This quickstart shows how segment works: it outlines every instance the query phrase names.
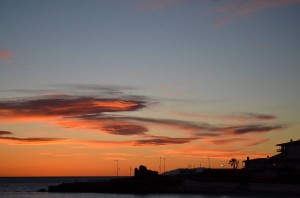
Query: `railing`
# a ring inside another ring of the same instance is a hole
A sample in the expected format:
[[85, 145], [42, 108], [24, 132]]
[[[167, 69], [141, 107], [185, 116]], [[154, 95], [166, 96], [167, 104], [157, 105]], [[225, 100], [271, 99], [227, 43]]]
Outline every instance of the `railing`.
[[277, 149], [277, 152], [283, 152], [285, 150], [281, 149]]

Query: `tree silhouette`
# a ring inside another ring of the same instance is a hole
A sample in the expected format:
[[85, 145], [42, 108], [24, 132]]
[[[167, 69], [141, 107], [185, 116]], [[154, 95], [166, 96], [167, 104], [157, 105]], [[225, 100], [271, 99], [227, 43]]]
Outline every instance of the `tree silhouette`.
[[237, 168], [239, 165], [239, 160], [235, 159], [237, 158], [231, 158], [233, 159], [229, 160], [229, 164], [234, 168], [232, 169], [237, 169]]

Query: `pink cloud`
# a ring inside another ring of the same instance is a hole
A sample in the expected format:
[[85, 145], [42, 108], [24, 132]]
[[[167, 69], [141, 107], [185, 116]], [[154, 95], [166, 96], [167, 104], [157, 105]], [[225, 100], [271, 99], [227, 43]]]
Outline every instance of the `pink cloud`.
[[12, 53], [6, 50], [4, 50], [0, 49], [0, 59], [10, 59], [14, 57], [15, 55]]
[[215, 25], [215, 26], [219, 28], [224, 26], [226, 24], [232, 20], [236, 18], [240, 18], [245, 16], [252, 15], [256, 13], [261, 12], [268, 9], [275, 8], [284, 7], [296, 4], [300, 4], [300, 0], [247, 0], [249, 1], [236, 2], [232, 3], [228, 3], [222, 6], [211, 11], [209, 12], [212, 13], [223, 13], [224, 17], [217, 21]]

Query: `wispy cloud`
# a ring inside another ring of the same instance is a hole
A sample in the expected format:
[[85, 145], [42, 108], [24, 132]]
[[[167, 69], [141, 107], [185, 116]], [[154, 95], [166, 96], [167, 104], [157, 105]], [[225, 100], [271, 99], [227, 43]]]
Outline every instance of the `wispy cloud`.
[[266, 142], [269, 140], [267, 139], [263, 139], [245, 138], [234, 137], [230, 138], [226, 138], [218, 139], [207, 140], [210, 142], [217, 145], [231, 145], [236, 143], [240, 143], [243, 142], [247, 144], [245, 145], [251, 146], [256, 145], [261, 143]]
[[24, 115], [29, 116], [29, 115], [50, 116], [73, 116], [95, 114], [100, 114], [106, 112], [110, 112], [133, 111], [144, 107], [144, 101], [139, 101], [115, 99], [105, 99], [89, 97], [83, 97], [61, 96], [56, 96], [56, 98], [52, 97], [23, 100], [15, 101], [4, 101], [0, 102], [0, 116], [20, 115]]
[[13, 135], [13, 133], [8, 131], [0, 131], [0, 136], [3, 135]]
[[0, 49], [0, 59], [10, 59], [14, 57], [15, 55], [9, 51], [8, 50]]
[[185, 117], [195, 118], [204, 119], [217, 119], [228, 120], [245, 121], [249, 122], [256, 121], [268, 121], [275, 120], [277, 117], [273, 115], [260, 114], [254, 113], [244, 113], [238, 114], [220, 115], [212, 115], [202, 114], [184, 113], [180, 112], [176, 112], [173, 114]]
[[142, 134], [148, 131], [146, 127], [139, 125], [120, 119], [108, 119], [109, 117], [105, 116], [105, 113], [128, 112], [143, 109], [148, 103], [144, 100], [135, 100], [133, 96], [130, 100], [128, 95], [123, 96], [127, 99], [117, 98], [106, 98], [82, 96], [56, 95], [42, 97], [17, 99], [5, 101], [0, 101], [0, 114], [1, 122], [18, 122], [23, 121], [23, 122], [43, 120], [44, 121], [52, 122], [61, 126], [72, 128], [83, 128], [96, 130], [119, 135], [127, 135]]
[[[213, 1], [217, 7], [213, 9], [208, 11], [207, 13], [212, 14], [224, 14], [220, 19], [215, 22], [215, 27], [219, 28], [222, 27], [228, 23], [233, 20], [252, 15], [271, 9], [280, 8], [295, 5], [300, 5], [300, 0], [250, 0], [236, 1], [206, 0], [202, 0], [202, 2], [209, 2]], [[187, 2], [192, 3], [199, 3], [199, 1], [185, 0], [142, 0], [137, 2], [137, 8], [144, 11], [152, 11], [166, 8], [173, 5], [187, 3]]]
[[284, 125], [275, 125], [257, 124], [250, 124], [248, 125], [241, 125], [225, 127], [221, 128], [221, 130], [223, 130], [229, 133], [234, 134], [238, 134], [255, 133], [262, 133], [279, 130], [285, 129], [287, 127]]
[[80, 140], [60, 138], [34, 137], [29, 138], [7, 137], [0, 136], [0, 142], [3, 143], [15, 145], [35, 145], [58, 144], [73, 144], [90, 146], [95, 147], [101, 147], [105, 148], [114, 147], [112, 148], [121, 147], [144, 146], [159, 146], [168, 145], [181, 144], [185, 144], [197, 139], [198, 138], [175, 138], [163, 136], [157, 136], [147, 137], [144, 139], [133, 140], [119, 141], [113, 141], [91, 140]]
[[[107, 113], [115, 112], [113, 113], [128, 111], [126, 112], [134, 111], [145, 108], [146, 101], [114, 99], [105, 99], [90, 97], [74, 97], [66, 96], [55, 96], [44, 98], [40, 98], [6, 101], [0, 101], [0, 118], [5, 121], [9, 119], [18, 121], [18, 118], [31, 119], [38, 119], [43, 118], [53, 120], [53, 122], [61, 126], [69, 128], [82, 128], [95, 130], [118, 135], [142, 135], [149, 131], [149, 125], [153, 125], [187, 132], [198, 137], [203, 136], [216, 136], [224, 134], [236, 134], [261, 133], [284, 129], [285, 126], [277, 124], [275, 125], [262, 123], [254, 124], [215, 125], [203, 122], [195, 122], [182, 120], [140, 117], [115, 115], [108, 115]], [[256, 120], [270, 120], [275, 119], [275, 116], [268, 115], [247, 113], [245, 114], [232, 116], [220, 116], [224, 118]]]
[[102, 127], [103, 130], [108, 132], [112, 134], [123, 135], [134, 135], [143, 134], [149, 130], [147, 128], [143, 126], [127, 124], [123, 125], [119, 125], [113, 124], [115, 125], [110, 125]]
[[[270, 132], [272, 131], [285, 129], [288, 126], [279, 124], [267, 124], [263, 123], [251, 124], [238, 124], [224, 125], [212, 124], [201, 122], [195, 122], [178, 120], [168, 119], [158, 119], [138, 117], [122, 117], [122, 119], [127, 120], [151, 123], [163, 125], [188, 131], [199, 137], [204, 136], [215, 136], [227, 134], [235, 134], [258, 133]], [[266, 119], [270, 116], [262, 116], [261, 114], [262, 119]]]
[[40, 138], [36, 137], [32, 138], [26, 138], [8, 137], [2, 137], [1, 135], [0, 140], [1, 144], [2, 143], [18, 145], [36, 145], [53, 144], [59, 144], [64, 142], [65, 140], [66, 139], [56, 138], [44, 138], [46, 137]]
[[[27, 138], [7, 137], [14, 134], [8, 131], [0, 131], [1, 138], [1, 142], [7, 142], [21, 144], [41, 144], [46, 143], [77, 144], [101, 147], [151, 146], [159, 146], [177, 144], [185, 144], [194, 141], [201, 141], [205, 138], [216, 144], [222, 144], [237, 142], [245, 143], [245, 145], [256, 144], [256, 141], [246, 141], [248, 137], [243, 137], [249, 134], [262, 134], [282, 130], [288, 126], [269, 122], [276, 119], [276, 116], [263, 114], [249, 113], [222, 115], [214, 115], [210, 116], [206, 115], [185, 113], [177, 113], [176, 116], [180, 115], [179, 119], [169, 119], [154, 117], [130, 116], [130, 112], [142, 110], [150, 107], [151, 99], [141, 96], [132, 96], [124, 93], [115, 97], [113, 93], [111, 97], [91, 96], [78, 96], [62, 94], [37, 97], [21, 98], [17, 98], [9, 100], [0, 100], [0, 123], [15, 122], [33, 122], [42, 121], [66, 128], [84, 129], [113, 135], [126, 136], [126, 140], [122, 141], [74, 140], [69, 139], [33, 137]], [[121, 87], [107, 87], [103, 86], [89, 85], [87, 89], [98, 90], [104, 90], [104, 92], [122, 92]], [[234, 120], [234, 123], [228, 124], [218, 124], [201, 121], [208, 118], [211, 119], [221, 119], [226, 122], [229, 119]], [[162, 131], [172, 131], [176, 133], [176, 137], [160, 136], [155, 136], [155, 130]], [[189, 117], [199, 118], [199, 121], [191, 121]], [[73, 86], [84, 89], [84, 86], [78, 85]], [[120, 114], [126, 111], [126, 115]], [[129, 141], [128, 137], [133, 137]], [[254, 140], [260, 140], [259, 137]]]
[[153, 137], [149, 139], [139, 140], [138, 140], [133, 144], [139, 146], [141, 145], [146, 146], [144, 145], [151, 146], [170, 145], [173, 144], [183, 144], [188, 143], [194, 140], [199, 139], [197, 138], [174, 138], [163, 136], [153, 136]]
[[226, 24], [235, 19], [255, 14], [269, 9], [276, 8], [284, 7], [294, 5], [298, 5], [300, 4], [300, 0], [248, 0], [244, 1], [241, 1], [226, 3], [222, 6], [210, 11], [210, 13], [217, 13], [224, 14], [224, 15], [221, 19], [216, 22], [215, 26], [218, 27], [222, 27]]

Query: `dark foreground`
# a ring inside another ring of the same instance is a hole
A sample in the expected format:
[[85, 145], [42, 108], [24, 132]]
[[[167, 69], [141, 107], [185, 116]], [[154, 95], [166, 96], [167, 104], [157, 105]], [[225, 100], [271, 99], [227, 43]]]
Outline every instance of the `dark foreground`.
[[79, 192], [114, 193], [146, 194], [155, 193], [207, 193], [211, 194], [238, 193], [260, 193], [293, 194], [300, 195], [300, 172], [291, 170], [262, 170], [256, 171], [220, 169], [205, 169], [200, 172], [192, 169], [181, 169], [177, 175], [158, 175], [157, 172], [149, 170], [144, 166], [140, 166], [140, 169], [135, 169], [135, 177], [120, 178], [99, 182], [83, 182], [65, 183], [55, 186], [51, 186], [48, 188], [48, 192]]
[[125, 178], [102, 182], [82, 182], [66, 183], [55, 186], [51, 186], [48, 188], [48, 192], [78, 192], [101, 193], [111, 193], [134, 194], [168, 193], [175, 193], [179, 194], [188, 193], [221, 194], [227, 193], [228, 194], [261, 193], [287, 194], [296, 195], [300, 195], [300, 184], [267, 183], [250, 183], [248, 182], [244, 183], [231, 181], [227, 182], [223, 181], [200, 181], [194, 180], [184, 177], [162, 176], [164, 177], [148, 178]]

